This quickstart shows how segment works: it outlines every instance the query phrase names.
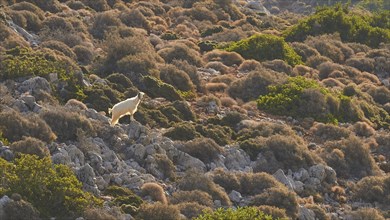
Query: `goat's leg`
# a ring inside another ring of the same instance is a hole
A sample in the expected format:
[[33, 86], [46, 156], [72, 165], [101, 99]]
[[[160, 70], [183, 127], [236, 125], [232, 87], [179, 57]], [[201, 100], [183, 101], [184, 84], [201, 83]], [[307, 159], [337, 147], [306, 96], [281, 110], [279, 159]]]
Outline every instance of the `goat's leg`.
[[111, 125], [112, 126], [113, 126], [118, 123], [119, 117], [118, 115], [114, 114], [112, 114]]

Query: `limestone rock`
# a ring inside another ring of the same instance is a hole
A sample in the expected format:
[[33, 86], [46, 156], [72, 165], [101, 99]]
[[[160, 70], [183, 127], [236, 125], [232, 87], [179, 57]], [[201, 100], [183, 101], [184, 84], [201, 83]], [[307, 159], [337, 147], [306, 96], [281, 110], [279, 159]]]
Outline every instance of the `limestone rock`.
[[294, 185], [293, 183], [294, 181], [286, 176], [283, 170], [280, 169], [276, 171], [273, 175], [275, 178], [276, 179], [280, 182], [284, 184], [288, 189], [293, 190], [294, 190]]
[[37, 76], [35, 77], [34, 77], [24, 81], [19, 87], [18, 90], [23, 93], [28, 92], [32, 93], [30, 94], [35, 94], [40, 92], [43, 91], [49, 93], [50, 95], [52, 91], [51, 88], [50, 84], [45, 78]]
[[13, 152], [8, 148], [10, 147], [5, 146], [1, 146], [0, 149], [0, 157], [8, 161], [9, 161], [13, 160], [14, 156]]
[[316, 218], [315, 213], [311, 210], [303, 206], [301, 206], [299, 207], [298, 218], [300, 220], [315, 220]]
[[250, 166], [251, 161], [249, 156], [246, 152], [241, 149], [233, 147], [226, 149], [226, 153], [225, 164], [226, 168], [230, 170], [237, 170], [241, 171], [245, 170], [245, 168]]
[[78, 149], [75, 145], [67, 145], [69, 146], [65, 146], [65, 150], [67, 151], [69, 156], [71, 160], [76, 166], [77, 167], [79, 167], [85, 164], [85, 159], [84, 154], [80, 151], [82, 150]]
[[234, 190], [233, 189], [229, 195], [230, 200], [235, 203], [239, 203], [242, 199], [242, 195], [238, 192]]
[[148, 135], [147, 134], [148, 132], [147, 128], [138, 122], [136, 121], [131, 121], [131, 122], [128, 127], [128, 135], [130, 139], [137, 140], [142, 136]]
[[4, 196], [0, 199], [0, 219], [5, 219], [6, 216], [5, 215], [4, 207], [10, 202], [11, 202], [11, 199], [7, 196], [6, 195]]

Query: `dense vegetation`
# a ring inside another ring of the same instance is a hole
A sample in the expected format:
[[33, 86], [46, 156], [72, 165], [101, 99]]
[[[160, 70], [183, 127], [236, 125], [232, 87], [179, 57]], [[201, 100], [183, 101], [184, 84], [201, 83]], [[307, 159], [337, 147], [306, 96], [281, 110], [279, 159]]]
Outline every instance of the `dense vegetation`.
[[[109, 219], [313, 219], [389, 219], [390, 177], [390, 3], [385, 0], [274, 1], [190, 0], [125, 1], [121, 0], [0, 0], [0, 219]], [[127, 115], [111, 127], [108, 109], [120, 101], [136, 96], [141, 91], [145, 93], [132, 122]]]

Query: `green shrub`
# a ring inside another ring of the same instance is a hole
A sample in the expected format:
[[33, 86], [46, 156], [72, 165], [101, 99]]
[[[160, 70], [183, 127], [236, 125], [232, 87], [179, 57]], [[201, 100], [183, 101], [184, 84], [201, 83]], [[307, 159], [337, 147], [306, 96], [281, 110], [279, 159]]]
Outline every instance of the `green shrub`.
[[122, 94], [106, 85], [98, 83], [96, 83], [89, 87], [86, 87], [83, 91], [85, 95], [83, 102], [87, 104], [89, 107], [93, 108], [98, 111], [107, 111], [108, 108], [112, 108], [113, 105], [119, 102], [124, 98]]
[[[366, 44], [373, 47], [377, 47], [382, 42], [386, 43], [390, 42], [390, 32], [388, 28], [387, 29], [380, 27], [376, 21], [379, 18], [373, 19], [373, 15], [361, 15], [351, 12], [340, 4], [333, 7], [326, 7], [318, 9], [315, 14], [312, 15], [307, 18], [302, 20], [296, 25], [284, 32], [284, 35], [287, 41], [302, 41], [309, 35], [313, 36], [320, 35], [327, 33], [331, 33], [338, 32], [343, 41], [356, 42]], [[381, 15], [383, 19], [386, 15]]]
[[198, 125], [195, 127], [197, 132], [198, 132], [203, 136], [209, 138], [210, 138], [216, 142], [218, 144], [222, 146], [224, 146], [230, 143], [231, 136], [233, 132], [232, 131], [229, 127], [217, 125], [209, 124], [205, 126], [199, 125]]
[[217, 219], [224, 220], [231, 220], [229, 219], [235, 220], [242, 219], [263, 220], [272, 220], [273, 218], [269, 215], [264, 214], [263, 212], [259, 210], [255, 207], [239, 207], [235, 210], [231, 208], [227, 209], [220, 208], [216, 210], [211, 212], [212, 211], [207, 210], [201, 215], [194, 219], [197, 220], [213, 220]]
[[10, 145], [10, 147], [13, 151], [25, 154], [31, 154], [36, 155], [41, 158], [45, 157], [50, 156], [50, 153], [48, 148], [44, 142], [38, 139], [31, 137], [23, 137], [23, 140], [18, 141], [14, 142]]
[[114, 204], [120, 206], [124, 204], [126, 205], [130, 205], [138, 208], [143, 202], [143, 201], [140, 197], [133, 193], [130, 189], [119, 186], [117, 186], [113, 185], [108, 187], [104, 190], [104, 194], [107, 195], [109, 195], [115, 197], [113, 201]]
[[293, 48], [286, 43], [283, 38], [272, 35], [266, 34], [257, 34], [237, 42], [230, 45], [225, 49], [228, 51], [233, 51], [238, 53], [242, 55], [246, 59], [254, 59], [260, 61], [280, 59], [285, 61], [292, 66], [302, 63], [301, 57], [295, 52]]
[[138, 91], [135, 91], [135, 87], [134, 90], [133, 88], [134, 86], [132, 82], [128, 77], [123, 74], [119, 73], [112, 73], [114, 74], [110, 74], [106, 79], [113, 84], [110, 84], [110, 85], [113, 89], [118, 90], [118, 91], [123, 93], [130, 90], [131, 89], [133, 89], [134, 94], [135, 95], [136, 95]]
[[147, 89], [148, 87], [148, 91], [146, 91], [147, 94], [153, 98], [158, 97], [163, 97], [170, 101], [181, 100], [183, 99], [178, 92], [173, 86], [169, 85], [154, 77], [149, 76], [145, 76], [143, 79], [144, 84]]
[[191, 138], [190, 141], [186, 142], [180, 150], [187, 153], [192, 156], [199, 159], [205, 163], [209, 163], [218, 158], [219, 155], [223, 152], [223, 148], [221, 147], [211, 139], [207, 138], [199, 138], [195, 139]]
[[179, 123], [177, 124], [172, 128], [163, 134], [165, 136], [170, 138], [174, 140], [192, 140], [197, 137], [200, 136], [198, 132], [196, 131], [194, 126], [191, 124], [187, 122], [182, 122], [184, 123]]
[[26, 117], [22, 116], [19, 112], [13, 111], [2, 111], [0, 114], [0, 128], [2, 135], [2, 137], [6, 139], [11, 142], [22, 140], [24, 136], [30, 136], [39, 139], [48, 143], [52, 142], [58, 137], [54, 134], [52, 130], [45, 121], [38, 117], [34, 115], [29, 115]]
[[37, 208], [43, 218], [57, 217], [61, 218], [78, 217], [87, 207], [101, 203], [96, 198], [89, 194], [82, 191], [82, 185], [77, 179], [72, 170], [68, 167], [64, 165], [52, 165], [50, 158], [46, 157], [41, 159], [34, 155], [23, 155], [12, 163], [6, 161], [0, 158], [1, 175], [4, 179], [0, 186], [6, 190], [6, 194], [10, 196], [13, 192], [21, 195], [36, 208]]
[[259, 108], [266, 111], [274, 114], [287, 115], [295, 117], [311, 117], [319, 121], [335, 123], [339, 121], [345, 122], [348, 121], [356, 121], [362, 118], [361, 114], [358, 107], [349, 97], [343, 95], [332, 93], [327, 89], [315, 81], [301, 76], [296, 77], [290, 77], [287, 83], [281, 85], [271, 86], [268, 87], [268, 94], [260, 96], [257, 102]]
[[12, 79], [20, 77], [29, 76], [46, 76], [51, 73], [56, 73], [60, 76], [64, 76], [67, 69], [63, 63], [54, 59], [39, 51], [33, 51], [27, 48], [21, 48], [17, 47], [7, 51], [4, 57], [3, 55], [0, 60], [0, 78], [4, 80], [5, 79]]

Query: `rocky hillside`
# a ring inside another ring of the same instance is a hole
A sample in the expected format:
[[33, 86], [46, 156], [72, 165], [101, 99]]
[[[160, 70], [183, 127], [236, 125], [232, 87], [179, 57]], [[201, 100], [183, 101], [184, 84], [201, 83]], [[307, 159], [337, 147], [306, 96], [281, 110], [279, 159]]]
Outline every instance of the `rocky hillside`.
[[[390, 218], [390, 1], [334, 1], [303, 0], [299, 1], [267, 0], [257, 1], [235, 0], [158, 0], [148, 1], [126, 0], [0, 0], [0, 219], [165, 219], [381, 219]], [[141, 91], [146, 94], [132, 120], [126, 115], [113, 127], [107, 110], [120, 101], [134, 96]]]

